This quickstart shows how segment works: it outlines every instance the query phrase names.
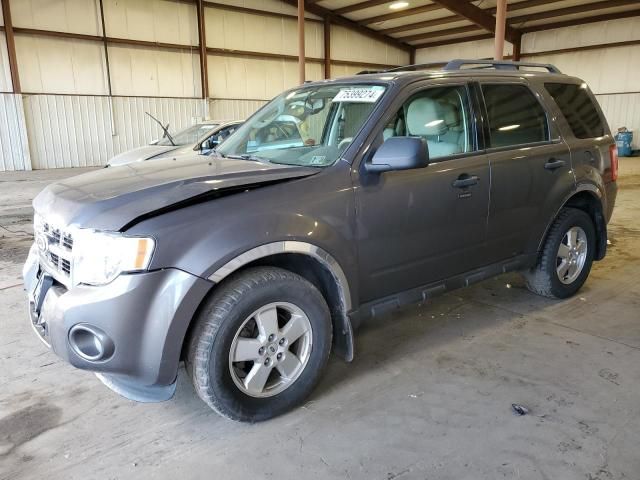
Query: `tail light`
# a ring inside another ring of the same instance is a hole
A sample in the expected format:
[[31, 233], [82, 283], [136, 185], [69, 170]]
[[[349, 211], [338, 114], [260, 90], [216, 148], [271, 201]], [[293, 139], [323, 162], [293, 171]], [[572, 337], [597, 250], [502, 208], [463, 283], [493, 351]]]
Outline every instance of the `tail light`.
[[618, 155], [616, 143], [609, 146], [610, 161], [611, 173], [611, 177], [612, 181], [617, 181], [618, 175]]

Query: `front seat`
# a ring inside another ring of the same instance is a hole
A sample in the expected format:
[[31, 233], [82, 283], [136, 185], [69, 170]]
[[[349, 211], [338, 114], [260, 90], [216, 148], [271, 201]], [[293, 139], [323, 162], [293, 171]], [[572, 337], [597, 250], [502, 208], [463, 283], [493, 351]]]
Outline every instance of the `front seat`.
[[421, 97], [412, 101], [407, 108], [406, 119], [407, 134], [410, 136], [419, 136], [426, 139], [428, 146], [430, 158], [436, 158], [457, 153], [459, 153], [460, 149], [457, 143], [444, 141], [443, 136], [449, 131], [444, 117], [444, 113], [439, 109], [436, 101], [426, 97]]
[[443, 117], [448, 128], [448, 132], [440, 138], [444, 141], [457, 144], [459, 149], [458, 153], [466, 151], [466, 136], [464, 133], [464, 126], [462, 121], [461, 121], [459, 109], [451, 103], [447, 102], [442, 102], [439, 107], [443, 112]]

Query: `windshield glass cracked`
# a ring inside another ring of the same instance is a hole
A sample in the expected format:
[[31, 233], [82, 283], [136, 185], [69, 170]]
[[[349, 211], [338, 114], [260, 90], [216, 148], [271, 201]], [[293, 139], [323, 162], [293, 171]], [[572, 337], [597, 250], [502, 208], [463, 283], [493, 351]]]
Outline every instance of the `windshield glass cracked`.
[[323, 167], [334, 164], [360, 130], [385, 91], [386, 86], [365, 84], [348, 84], [305, 87], [287, 92], [275, 98], [252, 117], [217, 150], [220, 155], [229, 157], [249, 156], [273, 163], [304, 166]]

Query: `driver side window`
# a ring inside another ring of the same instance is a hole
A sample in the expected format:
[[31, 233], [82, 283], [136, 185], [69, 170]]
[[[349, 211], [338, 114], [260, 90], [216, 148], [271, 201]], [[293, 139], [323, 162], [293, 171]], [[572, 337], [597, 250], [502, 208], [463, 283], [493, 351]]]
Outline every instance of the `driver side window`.
[[426, 89], [410, 97], [399, 110], [389, 121], [383, 131], [383, 140], [395, 136], [414, 136], [424, 138], [427, 142], [430, 160], [434, 160], [463, 153], [472, 152], [473, 144], [468, 97], [466, 88], [462, 86], [451, 86], [449, 87], [435, 87]]

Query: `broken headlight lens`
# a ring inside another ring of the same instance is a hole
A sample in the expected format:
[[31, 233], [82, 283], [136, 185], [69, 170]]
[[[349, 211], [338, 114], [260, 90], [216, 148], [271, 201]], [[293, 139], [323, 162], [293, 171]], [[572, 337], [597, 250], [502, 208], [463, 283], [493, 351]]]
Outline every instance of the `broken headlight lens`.
[[74, 285], [78, 284], [101, 285], [109, 283], [122, 273], [143, 271], [148, 268], [155, 246], [155, 239], [144, 237], [129, 237], [116, 233], [97, 232], [92, 230], [79, 229], [74, 232], [72, 281]]

